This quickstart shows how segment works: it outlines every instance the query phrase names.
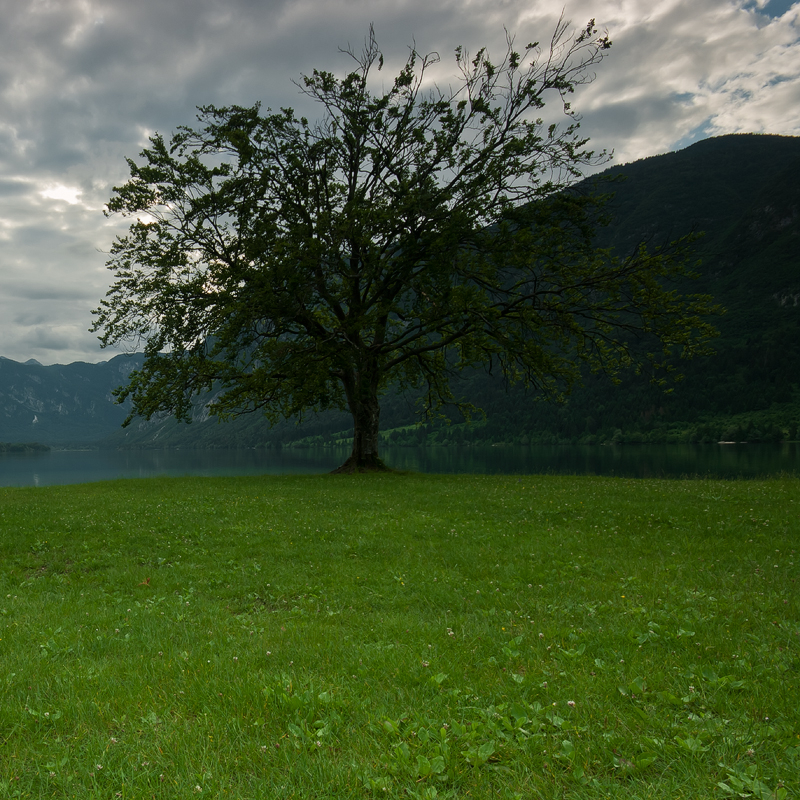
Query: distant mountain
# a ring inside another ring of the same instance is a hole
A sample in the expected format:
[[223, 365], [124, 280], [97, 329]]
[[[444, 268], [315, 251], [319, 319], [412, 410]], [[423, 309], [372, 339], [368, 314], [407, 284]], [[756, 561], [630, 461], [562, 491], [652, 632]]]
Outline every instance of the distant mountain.
[[[683, 150], [611, 168], [583, 182], [583, 188], [614, 194], [608, 207], [613, 222], [598, 235], [598, 243], [626, 255], [642, 241], [657, 245], [691, 231], [705, 232], [697, 247], [699, 279], [679, 285], [682, 291], [710, 293], [728, 310], [716, 323], [721, 331], [713, 358], [678, 364], [686, 379], [669, 395], [630, 375], [617, 387], [601, 377], [589, 376], [564, 407], [540, 403], [517, 388], [508, 392], [496, 379], [478, 372], [463, 376], [458, 392], [489, 411], [487, 422], [472, 426], [435, 424], [423, 430], [413, 428], [413, 398], [386, 397], [382, 410], [382, 428], [394, 442], [419, 441], [612, 441], [717, 440], [721, 438], [795, 438], [800, 423], [800, 137], [743, 134], [706, 139]], [[141, 361], [141, 356], [119, 356], [103, 364], [75, 364], [51, 367], [0, 360], [0, 441], [38, 441], [49, 444], [85, 441], [125, 447], [182, 446], [265, 446], [301, 440], [322, 444], [351, 428], [348, 414], [309, 415], [300, 426], [292, 420], [271, 428], [262, 417], [251, 415], [222, 424], [208, 414], [209, 397], [197, 402], [193, 425], [180, 424], [171, 419], [138, 420], [124, 430], [118, 429], [126, 411], [113, 403], [110, 393]]]
[[96, 364], [78, 362], [67, 365], [44, 366], [32, 359], [23, 364], [0, 356], [0, 442], [39, 442], [52, 445], [80, 444], [95, 442], [118, 430], [127, 413], [123, 407], [115, 404], [111, 393], [113, 389], [125, 382], [131, 371], [142, 363], [142, 356], [119, 355], [109, 361]]

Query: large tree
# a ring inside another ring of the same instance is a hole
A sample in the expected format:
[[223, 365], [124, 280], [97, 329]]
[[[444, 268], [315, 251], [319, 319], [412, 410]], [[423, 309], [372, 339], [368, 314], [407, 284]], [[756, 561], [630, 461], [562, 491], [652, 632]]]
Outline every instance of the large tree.
[[[571, 188], [586, 167], [604, 159], [588, 150], [569, 100], [576, 86], [587, 83], [611, 44], [593, 23], [574, 33], [562, 19], [546, 47], [533, 42], [517, 53], [510, 35], [502, 59], [493, 62], [484, 48], [471, 57], [461, 48], [455, 49], [456, 78], [446, 88], [428, 79], [439, 57], [411, 50], [404, 67], [385, 89], [379, 75], [384, 60], [371, 30], [362, 52], [346, 51], [355, 67], [343, 77], [316, 70], [297, 85], [320, 110], [315, 123], [288, 109], [262, 114], [260, 107], [200, 108], [199, 126], [179, 128], [168, 143], [156, 134], [139, 164], [129, 159], [130, 181], [116, 188], [108, 210], [133, 217], [128, 234], [116, 239], [108, 264], [116, 279], [95, 315], [102, 344], [144, 344], [145, 363], [116, 394], [132, 400], [131, 416], [166, 412], [189, 420], [196, 396], [213, 392], [210, 412], [225, 416], [259, 409], [273, 419], [331, 407], [349, 408], [354, 422], [353, 451], [342, 470], [378, 468], [380, 398], [387, 389], [422, 388], [427, 407], [454, 399], [449, 380], [460, 370], [481, 365], [549, 394], [560, 394], [578, 378], [583, 364], [613, 373], [624, 367], [697, 352], [713, 330], [703, 321], [707, 300], [677, 294], [667, 281], [684, 270], [684, 245], [636, 250], [622, 259], [595, 248], [592, 237], [603, 212], [600, 200]], [[563, 123], [545, 122], [540, 116], [549, 95], [556, 99]], [[642, 334], [658, 344], [651, 352], [634, 345]]]

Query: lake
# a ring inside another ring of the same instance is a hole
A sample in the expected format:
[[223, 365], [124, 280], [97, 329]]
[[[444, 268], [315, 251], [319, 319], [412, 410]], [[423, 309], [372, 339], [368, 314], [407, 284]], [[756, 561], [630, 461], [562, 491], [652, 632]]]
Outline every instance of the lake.
[[[547, 446], [419, 447], [387, 447], [383, 453], [384, 460], [393, 468], [429, 473], [538, 474], [542, 473], [612, 475], [638, 478], [700, 476], [727, 478], [763, 477], [784, 473], [800, 474], [800, 443], [777, 444], [697, 445]], [[275, 450], [220, 450], [58, 451], [24, 454], [0, 453], [0, 486], [40, 486], [81, 483], [127, 478], [194, 475], [203, 476], [228, 476], [270, 474], [303, 474], [329, 472], [340, 464], [348, 454], [346, 449], [311, 448]]]

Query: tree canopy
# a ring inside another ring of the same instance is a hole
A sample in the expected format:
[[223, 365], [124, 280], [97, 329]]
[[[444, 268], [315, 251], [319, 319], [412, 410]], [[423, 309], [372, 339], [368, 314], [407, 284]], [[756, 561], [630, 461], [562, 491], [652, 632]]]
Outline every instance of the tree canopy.
[[[502, 58], [494, 63], [485, 48], [473, 55], [455, 48], [456, 76], [448, 87], [433, 84], [428, 76], [440, 57], [411, 50], [403, 67], [386, 89], [378, 78], [385, 61], [371, 29], [362, 52], [345, 51], [355, 67], [344, 76], [316, 70], [297, 84], [321, 114], [314, 123], [287, 108], [263, 114], [260, 107], [199, 108], [198, 127], [180, 127], [168, 142], [154, 134], [139, 163], [129, 159], [130, 180], [116, 189], [107, 211], [132, 216], [130, 230], [113, 244], [108, 266], [116, 278], [94, 315], [103, 346], [128, 342], [144, 346], [145, 362], [117, 392], [118, 400], [132, 399], [131, 416], [170, 413], [189, 420], [195, 396], [211, 392], [210, 412], [224, 416], [259, 410], [275, 419], [312, 409], [349, 408], [354, 420], [354, 449], [343, 470], [378, 468], [380, 397], [389, 389], [422, 388], [427, 409], [454, 399], [450, 378], [465, 368], [483, 366], [553, 396], [570, 389], [585, 364], [612, 373], [629, 366], [664, 365], [672, 354], [695, 355], [714, 332], [703, 316], [709, 309], [708, 298], [679, 295], [668, 279], [686, 271], [688, 239], [649, 250], [643, 245], [622, 259], [594, 246], [594, 232], [602, 220], [602, 199], [571, 189], [587, 167], [605, 159], [589, 150], [569, 101], [576, 87], [588, 82], [612, 43], [591, 23], [575, 33], [562, 19], [545, 47], [533, 42], [517, 51], [510, 35]], [[545, 101], [553, 97], [563, 123], [543, 120]], [[657, 346], [636, 347], [637, 336]]]

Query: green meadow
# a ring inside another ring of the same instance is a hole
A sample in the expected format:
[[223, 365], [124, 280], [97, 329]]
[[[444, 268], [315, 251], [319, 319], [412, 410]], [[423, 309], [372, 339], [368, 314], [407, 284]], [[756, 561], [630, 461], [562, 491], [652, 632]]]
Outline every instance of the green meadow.
[[0, 489], [0, 798], [607, 798], [791, 798], [800, 796], [800, 480], [632, 480], [590, 477], [378, 475], [136, 480], [39, 489]]

